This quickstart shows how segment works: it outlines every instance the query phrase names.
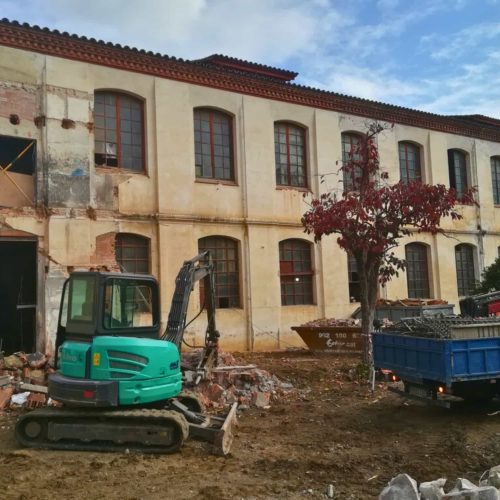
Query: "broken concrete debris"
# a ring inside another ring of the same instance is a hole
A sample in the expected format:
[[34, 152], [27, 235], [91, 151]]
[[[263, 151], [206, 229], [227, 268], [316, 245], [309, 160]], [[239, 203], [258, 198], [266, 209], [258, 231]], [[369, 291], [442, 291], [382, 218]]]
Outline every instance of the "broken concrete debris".
[[[218, 366], [210, 372], [204, 380], [189, 389], [196, 392], [199, 397], [207, 408], [219, 409], [237, 402], [242, 410], [250, 407], [269, 408], [271, 402], [284, 398], [291, 393], [294, 389], [290, 383], [284, 382], [274, 375], [253, 365], [245, 365], [244, 361], [236, 358], [228, 353], [219, 353]], [[186, 369], [185, 373], [186, 379], [194, 381], [196, 377], [194, 371], [198, 363], [201, 352], [194, 351], [183, 355], [183, 365]]]
[[[287, 382], [283, 382], [267, 371], [260, 369], [255, 365], [249, 365], [228, 353], [219, 353], [218, 366], [208, 373], [200, 383], [195, 384], [197, 377], [196, 369], [201, 355], [201, 350], [183, 353], [183, 363], [186, 382], [190, 390], [196, 393], [207, 409], [222, 409], [237, 402], [242, 410], [250, 407], [269, 408], [272, 401], [283, 398], [294, 390], [293, 385]], [[55, 403], [47, 398], [47, 384], [48, 374], [54, 372], [47, 357], [41, 353], [26, 354], [17, 353], [0, 359], [0, 411], [12, 407], [22, 407], [32, 409]]]
[[54, 371], [49, 364], [49, 358], [44, 354], [39, 352], [28, 354], [18, 352], [6, 357], [0, 358], [0, 411], [12, 407], [20, 407], [35, 408], [43, 406], [47, 403], [47, 386], [46, 388], [48, 374]]
[[482, 476], [487, 478], [480, 481], [479, 486], [464, 478], [459, 478], [452, 489], [447, 493], [443, 490], [447, 479], [441, 478], [433, 481], [421, 483], [417, 490], [417, 482], [407, 474], [400, 474], [392, 479], [379, 495], [379, 500], [491, 500], [500, 500], [500, 491], [498, 487], [500, 484], [500, 465], [491, 468]]
[[417, 482], [407, 474], [400, 474], [393, 478], [379, 496], [379, 500], [419, 500], [420, 496], [417, 487]]

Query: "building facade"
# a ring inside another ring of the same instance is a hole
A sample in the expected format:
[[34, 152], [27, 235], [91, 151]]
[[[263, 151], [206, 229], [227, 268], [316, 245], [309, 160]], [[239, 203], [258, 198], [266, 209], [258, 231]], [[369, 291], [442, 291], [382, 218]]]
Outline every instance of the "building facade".
[[[441, 116], [294, 85], [295, 73], [222, 56], [186, 61], [4, 20], [0, 22], [0, 306], [0, 336], [4, 350], [53, 350], [62, 284], [71, 270], [95, 268], [153, 273], [161, 284], [163, 320], [167, 318], [175, 277], [183, 261], [206, 249], [212, 250], [217, 266], [217, 320], [223, 348], [239, 350], [280, 348], [303, 345], [290, 327], [320, 317], [347, 317], [357, 306], [358, 283], [355, 266], [330, 236], [317, 245], [304, 232], [300, 221], [309, 197], [333, 189], [340, 191], [350, 182], [339, 173], [340, 162], [372, 120], [395, 124], [378, 138], [381, 163], [393, 182], [415, 179], [456, 187], [458, 193], [471, 186], [477, 186], [478, 207], [460, 206], [464, 220], [443, 222], [449, 236], [417, 234], [403, 241], [397, 252], [408, 259], [409, 270], [380, 291], [387, 298], [442, 298], [454, 303], [473, 288], [483, 269], [497, 258], [500, 241], [500, 121], [482, 116]], [[189, 327], [187, 338], [190, 343], [202, 342], [205, 321], [198, 319]], [[193, 317], [201, 305], [200, 293], [194, 291], [189, 310]]]

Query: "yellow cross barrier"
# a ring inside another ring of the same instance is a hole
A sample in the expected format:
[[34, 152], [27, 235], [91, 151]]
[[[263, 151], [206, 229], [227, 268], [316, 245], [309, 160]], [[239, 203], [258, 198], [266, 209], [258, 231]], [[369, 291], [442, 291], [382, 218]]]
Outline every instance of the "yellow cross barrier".
[[11, 168], [14, 164], [17, 161], [28, 151], [30, 147], [34, 145], [35, 141], [33, 141], [24, 148], [22, 152], [18, 154], [16, 158], [13, 160], [5, 167], [0, 166], [0, 172], [4, 173], [8, 180], [12, 182], [14, 185], [29, 202], [32, 205], [33, 201], [13, 179], [8, 175], [7, 170]]

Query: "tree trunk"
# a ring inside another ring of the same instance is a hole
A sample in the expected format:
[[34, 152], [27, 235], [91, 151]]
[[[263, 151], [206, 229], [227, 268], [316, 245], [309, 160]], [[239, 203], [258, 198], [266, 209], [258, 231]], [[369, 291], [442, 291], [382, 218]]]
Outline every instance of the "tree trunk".
[[374, 270], [374, 266], [368, 263], [358, 262], [358, 271], [360, 275], [360, 297], [363, 343], [363, 361], [370, 365], [372, 357], [371, 344], [371, 339], [370, 335], [373, 330], [373, 323], [375, 315], [375, 309], [378, 287], [378, 268]]

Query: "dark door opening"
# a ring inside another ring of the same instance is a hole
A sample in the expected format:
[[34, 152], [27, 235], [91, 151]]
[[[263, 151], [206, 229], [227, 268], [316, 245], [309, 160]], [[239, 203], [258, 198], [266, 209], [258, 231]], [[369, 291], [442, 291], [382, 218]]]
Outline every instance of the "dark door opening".
[[37, 243], [32, 241], [0, 241], [0, 350], [7, 354], [19, 351], [30, 352], [35, 351], [36, 333], [36, 283]]

